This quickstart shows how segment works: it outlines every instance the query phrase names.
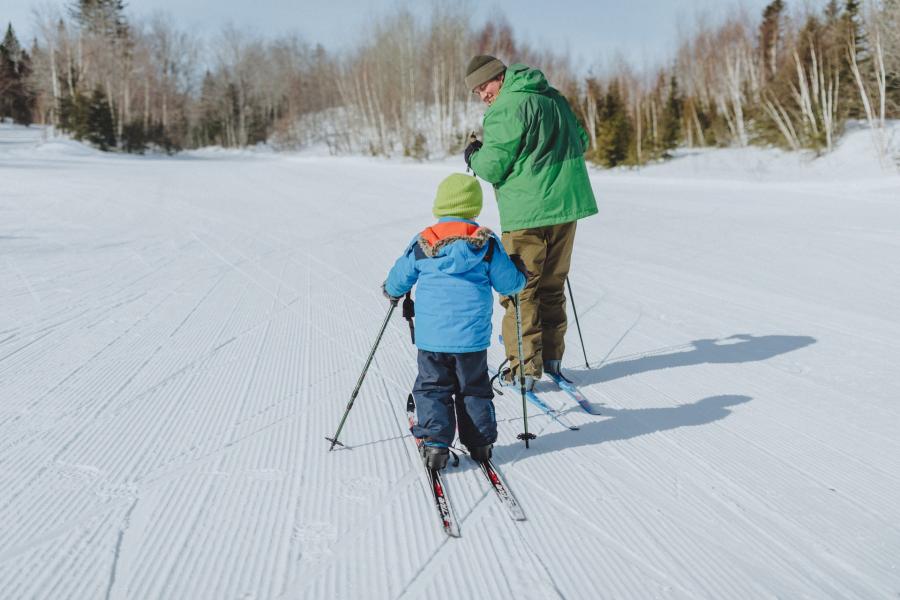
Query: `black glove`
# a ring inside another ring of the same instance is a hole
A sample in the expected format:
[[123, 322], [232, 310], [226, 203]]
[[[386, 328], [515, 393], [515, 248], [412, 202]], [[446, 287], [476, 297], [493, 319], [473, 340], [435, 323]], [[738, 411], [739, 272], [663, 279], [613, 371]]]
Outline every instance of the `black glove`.
[[464, 152], [464, 158], [467, 166], [471, 168], [470, 160], [472, 155], [476, 152], [483, 146], [482, 142], [476, 139], [469, 144], [466, 148]]
[[381, 287], [382, 292], [385, 297], [392, 303], [390, 304], [396, 305], [400, 300], [403, 296], [397, 297], [393, 296], [387, 292], [385, 283], [383, 283]]
[[516, 254], [512, 254], [508, 256], [512, 262], [517, 269], [524, 275], [528, 278], [533, 277], [533, 273], [528, 270], [523, 260], [520, 255]]

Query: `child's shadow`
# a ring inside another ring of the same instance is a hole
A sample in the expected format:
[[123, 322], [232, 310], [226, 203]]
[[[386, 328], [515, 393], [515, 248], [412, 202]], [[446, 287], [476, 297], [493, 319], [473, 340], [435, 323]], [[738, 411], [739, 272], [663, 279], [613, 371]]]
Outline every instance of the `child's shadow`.
[[748, 334], [737, 334], [723, 339], [702, 339], [691, 342], [691, 348], [685, 351], [639, 357], [605, 364], [598, 369], [576, 371], [577, 383], [583, 385], [606, 382], [646, 372], [677, 367], [697, 365], [707, 363], [737, 363], [761, 361], [811, 345], [817, 341], [814, 337], [778, 335], [756, 336]]
[[[564, 430], [542, 435], [532, 442], [531, 448], [523, 452], [522, 458], [579, 446], [597, 445], [604, 442], [626, 440], [653, 433], [685, 427], [704, 425], [724, 418], [733, 412], [728, 408], [748, 402], [753, 398], [743, 395], [721, 395], [705, 398], [695, 403], [663, 408], [625, 409], [604, 408], [603, 412], [606, 419], [582, 425], [579, 431]], [[499, 464], [515, 459], [523, 449], [522, 442], [495, 447], [495, 460]]]

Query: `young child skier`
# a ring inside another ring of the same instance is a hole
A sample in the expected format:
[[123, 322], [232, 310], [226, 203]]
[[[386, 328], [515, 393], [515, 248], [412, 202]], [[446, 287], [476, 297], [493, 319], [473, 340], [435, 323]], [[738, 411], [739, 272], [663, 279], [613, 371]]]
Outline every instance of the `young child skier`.
[[418, 374], [413, 390], [417, 411], [417, 424], [410, 430], [422, 443], [420, 449], [427, 468], [441, 469], [446, 466], [457, 426], [461, 443], [467, 447], [473, 459], [480, 461], [489, 459], [497, 430], [486, 352], [491, 340], [493, 299], [492, 288], [502, 295], [515, 295], [525, 286], [526, 278], [505, 251], [498, 237], [474, 221], [482, 209], [482, 191], [477, 178], [453, 173], [439, 184], [432, 211], [438, 222], [416, 235], [391, 270], [383, 286], [385, 295], [395, 301], [416, 286], [416, 321], [415, 342], [418, 349]]

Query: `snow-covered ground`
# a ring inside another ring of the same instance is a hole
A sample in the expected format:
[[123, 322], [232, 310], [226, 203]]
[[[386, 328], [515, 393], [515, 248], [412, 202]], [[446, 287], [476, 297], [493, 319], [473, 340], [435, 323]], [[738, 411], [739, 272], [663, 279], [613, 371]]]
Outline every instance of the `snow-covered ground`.
[[[900, 177], [865, 169], [867, 132], [853, 132], [826, 162], [795, 160], [773, 151], [741, 150], [684, 153], [674, 161], [639, 171], [594, 174], [601, 214], [580, 223], [571, 277], [591, 368], [583, 367], [575, 326], [569, 330], [568, 373], [605, 414], [592, 417], [544, 381], [540, 393], [582, 428], [571, 432], [531, 411], [528, 425], [539, 436], [528, 451], [515, 438], [522, 426], [518, 397], [496, 398], [501, 433], [495, 454], [529, 520], [511, 521], [470, 463], [448, 471], [447, 483], [463, 529], [459, 540], [441, 533], [405, 423], [405, 400], [416, 370], [405, 321], [394, 318], [341, 437], [349, 449], [326, 451], [387, 307], [378, 286], [410, 236], [428, 223], [435, 185], [460, 162], [430, 163], [243, 153], [194, 153], [173, 158], [106, 155], [63, 139], [42, 140], [40, 130], [1, 126], [0, 131], [0, 591], [3, 598], [795, 598], [896, 598], [900, 593], [900, 326]], [[482, 223], [498, 224], [490, 191]]]

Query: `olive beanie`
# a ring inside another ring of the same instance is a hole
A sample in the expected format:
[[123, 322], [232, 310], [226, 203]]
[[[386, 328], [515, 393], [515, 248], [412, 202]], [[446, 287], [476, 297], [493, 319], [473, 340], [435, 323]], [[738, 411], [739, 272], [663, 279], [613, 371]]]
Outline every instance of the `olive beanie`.
[[478, 55], [471, 59], [466, 70], [465, 84], [468, 90], [473, 90], [477, 87], [505, 72], [506, 68], [503, 62], [493, 56], [485, 55]]
[[479, 215], [482, 209], [483, 196], [481, 186], [476, 177], [457, 173], [446, 177], [439, 185], [433, 207], [433, 213], [435, 217], [457, 217], [467, 219], [473, 219]]

